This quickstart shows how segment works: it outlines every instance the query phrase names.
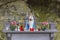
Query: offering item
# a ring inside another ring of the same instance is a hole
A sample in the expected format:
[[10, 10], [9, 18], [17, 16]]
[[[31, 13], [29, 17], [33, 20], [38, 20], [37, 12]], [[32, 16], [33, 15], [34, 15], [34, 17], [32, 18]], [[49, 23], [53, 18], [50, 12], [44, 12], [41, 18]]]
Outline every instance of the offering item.
[[29, 19], [29, 27], [30, 31], [34, 31], [35, 30], [34, 25], [35, 25], [34, 22], [34, 18], [32, 14], [30, 14]]

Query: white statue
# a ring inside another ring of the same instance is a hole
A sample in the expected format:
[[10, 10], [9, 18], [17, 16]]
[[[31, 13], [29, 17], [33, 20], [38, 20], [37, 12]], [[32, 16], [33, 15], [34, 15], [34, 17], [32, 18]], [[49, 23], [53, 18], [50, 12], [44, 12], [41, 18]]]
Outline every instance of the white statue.
[[33, 29], [34, 31], [34, 16], [31, 14], [30, 13], [29, 20], [29, 29]]

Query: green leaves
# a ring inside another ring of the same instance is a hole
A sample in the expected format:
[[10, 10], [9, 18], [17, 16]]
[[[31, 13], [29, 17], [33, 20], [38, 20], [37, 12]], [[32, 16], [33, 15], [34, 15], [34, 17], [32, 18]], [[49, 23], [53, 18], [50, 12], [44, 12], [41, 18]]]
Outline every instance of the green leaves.
[[11, 25], [10, 28], [11, 31], [14, 31], [16, 27], [16, 26]]

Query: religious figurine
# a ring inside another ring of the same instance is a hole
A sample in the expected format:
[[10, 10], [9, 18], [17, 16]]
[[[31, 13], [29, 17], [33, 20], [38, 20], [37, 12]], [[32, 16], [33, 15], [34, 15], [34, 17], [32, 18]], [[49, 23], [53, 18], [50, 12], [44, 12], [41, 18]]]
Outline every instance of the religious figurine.
[[35, 29], [34, 24], [35, 26], [34, 19], [34, 18], [32, 14], [30, 14], [29, 19], [29, 27], [30, 31], [34, 31]]
[[18, 23], [15, 29], [15, 31], [20, 31], [20, 28], [19, 23]]
[[25, 30], [28, 31], [29, 29], [29, 25], [28, 20], [29, 22], [29, 16], [27, 12], [25, 19]]

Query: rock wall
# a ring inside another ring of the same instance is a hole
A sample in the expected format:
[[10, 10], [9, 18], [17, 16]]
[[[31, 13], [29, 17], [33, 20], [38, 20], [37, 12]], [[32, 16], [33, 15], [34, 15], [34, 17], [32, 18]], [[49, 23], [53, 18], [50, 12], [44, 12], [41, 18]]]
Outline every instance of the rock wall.
[[8, 16], [6, 17], [10, 17], [13, 16], [11, 17], [16, 16], [20, 16], [21, 17], [25, 15], [25, 14], [30, 12], [30, 10], [27, 3], [24, 1], [17, 1], [15, 2], [9, 3], [5, 5], [3, 5], [0, 9], [0, 15], [5, 17]]

